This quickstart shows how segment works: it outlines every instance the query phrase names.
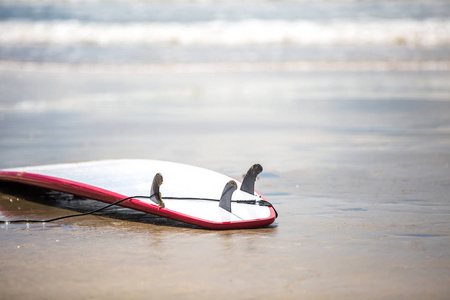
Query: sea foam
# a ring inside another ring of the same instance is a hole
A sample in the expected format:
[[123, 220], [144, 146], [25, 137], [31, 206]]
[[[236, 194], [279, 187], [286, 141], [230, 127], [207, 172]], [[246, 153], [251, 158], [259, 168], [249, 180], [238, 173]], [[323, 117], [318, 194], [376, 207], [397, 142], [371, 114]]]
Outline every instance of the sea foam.
[[69, 21], [50, 21], [32, 22], [17, 20], [0, 22], [0, 43], [21, 45], [26, 44], [56, 44], [65, 45], [82, 44], [105, 45], [117, 44], [124, 45], [159, 45], [163, 44], [186, 45], [216, 45], [225, 46], [260, 45], [321, 45], [325, 46], [342, 45], [388, 45], [435, 46], [450, 45], [450, 20], [437, 19], [417, 20], [406, 19], [390, 20], [350, 21], [346, 20], [325, 22], [247, 19], [240, 21], [216, 21], [189, 23], [163, 22], [147, 23], [104, 23]]

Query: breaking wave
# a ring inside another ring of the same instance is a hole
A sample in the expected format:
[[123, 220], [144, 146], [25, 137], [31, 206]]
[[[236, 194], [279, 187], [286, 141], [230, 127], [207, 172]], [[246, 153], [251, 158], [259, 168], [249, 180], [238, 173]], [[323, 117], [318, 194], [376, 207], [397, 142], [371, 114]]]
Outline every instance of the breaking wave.
[[75, 21], [52, 21], [30, 22], [17, 20], [0, 22], [0, 44], [55, 44], [66, 45], [81, 44], [104, 45], [118, 44], [123, 45], [159, 45], [163, 44], [186, 45], [216, 45], [227, 46], [250, 45], [321, 45], [325, 46], [340, 45], [353, 45], [357, 46], [372, 45], [388, 45], [435, 46], [450, 45], [450, 20], [432, 19], [422, 20], [378, 20], [354, 22], [346, 20], [322, 22], [300, 21], [266, 20], [251, 19], [239, 21], [217, 21], [190, 23], [167, 23], [163, 22], [149, 23], [90, 23]]

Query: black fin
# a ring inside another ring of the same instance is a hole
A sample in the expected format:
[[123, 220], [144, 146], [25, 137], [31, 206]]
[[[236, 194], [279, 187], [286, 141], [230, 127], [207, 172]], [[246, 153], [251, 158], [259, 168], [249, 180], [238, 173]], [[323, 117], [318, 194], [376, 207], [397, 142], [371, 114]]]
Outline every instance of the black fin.
[[231, 212], [231, 200], [233, 192], [237, 189], [237, 185], [235, 181], [234, 180], [230, 180], [225, 186], [222, 193], [219, 204], [220, 207], [228, 211], [229, 212]]
[[165, 207], [165, 205], [163, 201], [162, 202], [162, 197], [159, 189], [163, 182], [163, 178], [161, 173], [157, 173], [154, 177], [151, 188], [150, 193], [151, 197], [150, 199], [156, 203], [158, 204], [160, 209]]
[[262, 166], [259, 164], [254, 164], [254, 165], [250, 167], [250, 168], [245, 175], [240, 190], [249, 193], [253, 195], [254, 194], [254, 190], [255, 182], [257, 177], [263, 170]]

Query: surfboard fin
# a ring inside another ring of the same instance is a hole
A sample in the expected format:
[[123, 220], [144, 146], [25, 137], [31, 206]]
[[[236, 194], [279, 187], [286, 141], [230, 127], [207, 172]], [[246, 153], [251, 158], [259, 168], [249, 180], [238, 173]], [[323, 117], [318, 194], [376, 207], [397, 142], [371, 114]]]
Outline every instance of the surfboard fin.
[[255, 165], [251, 166], [245, 175], [240, 190], [249, 193], [253, 195], [254, 193], [254, 188], [257, 177], [263, 170], [262, 166], [259, 164], [253, 164]]
[[230, 180], [225, 186], [222, 193], [219, 204], [220, 207], [226, 210], [231, 213], [231, 200], [233, 192], [237, 189], [237, 185], [235, 181], [234, 180]]
[[166, 207], [163, 201], [162, 200], [160, 189], [159, 189], [163, 182], [163, 178], [161, 173], [157, 173], [154, 177], [151, 188], [150, 193], [151, 197], [150, 199], [159, 205], [159, 209]]

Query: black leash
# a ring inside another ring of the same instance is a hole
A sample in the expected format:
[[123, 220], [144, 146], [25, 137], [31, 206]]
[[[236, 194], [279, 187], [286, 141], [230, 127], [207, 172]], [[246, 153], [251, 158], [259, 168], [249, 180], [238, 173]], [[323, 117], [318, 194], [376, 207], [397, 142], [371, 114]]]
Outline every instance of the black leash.
[[[127, 200], [134, 199], [150, 199], [156, 194], [149, 196], [132, 196], [124, 198], [112, 203], [97, 209], [88, 212], [82, 213], [63, 216], [49, 219], [45, 220], [32, 220], [26, 219], [5, 221], [0, 219], [0, 223], [46, 223], [68, 218], [75, 217], [83, 216], [93, 214], [100, 211], [116, 205]], [[268, 201], [262, 200], [232, 200], [232, 202], [244, 204], [257, 204], [263, 206], [269, 206], [276, 210]], [[219, 202], [219, 199], [204, 198], [200, 198], [166, 197], [162, 197], [162, 199], [173, 200], [193, 200], [210, 201], [214, 201]], [[278, 217], [278, 213], [275, 211], [275, 212]]]

